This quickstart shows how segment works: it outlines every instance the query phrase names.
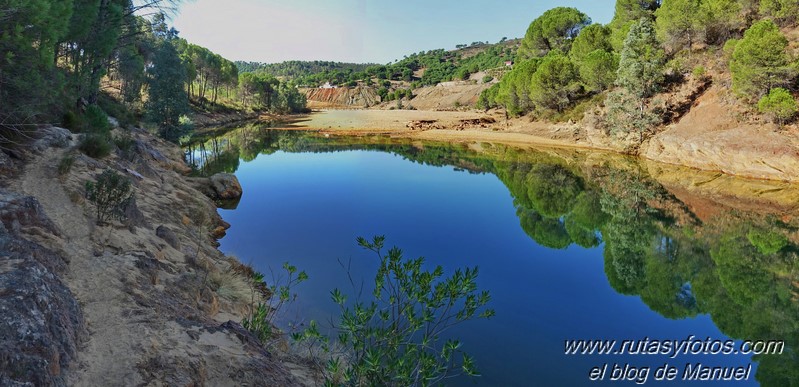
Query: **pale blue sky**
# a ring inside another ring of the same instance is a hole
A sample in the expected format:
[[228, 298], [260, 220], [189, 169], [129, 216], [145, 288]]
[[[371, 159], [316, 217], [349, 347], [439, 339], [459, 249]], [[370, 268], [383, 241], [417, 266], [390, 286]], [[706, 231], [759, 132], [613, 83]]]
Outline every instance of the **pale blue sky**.
[[212, 50], [231, 60], [242, 60], [272, 63], [288, 60], [328, 60], [333, 61], [386, 63], [415, 52], [440, 48], [451, 49], [457, 44], [469, 44], [475, 41], [496, 42], [503, 37], [522, 37], [531, 21], [548, 9], [560, 6], [575, 7], [590, 16], [594, 22], [608, 23], [612, 17], [615, 0], [556, 0], [548, 1], [526, 0], [400, 0], [396, 1], [378, 0], [193, 0], [182, 4], [173, 22], [181, 37]]

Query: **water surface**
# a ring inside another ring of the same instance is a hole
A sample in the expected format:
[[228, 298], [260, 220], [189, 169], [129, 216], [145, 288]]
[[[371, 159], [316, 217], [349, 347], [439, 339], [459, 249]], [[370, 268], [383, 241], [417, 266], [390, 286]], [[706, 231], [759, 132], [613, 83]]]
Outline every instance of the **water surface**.
[[[442, 265], [447, 273], [464, 266], [480, 266], [479, 286], [491, 292], [495, 318], [466, 322], [449, 333], [465, 342], [465, 349], [475, 356], [482, 378], [453, 380], [452, 385], [516, 386], [539, 385], [590, 385], [589, 370], [608, 364], [607, 383], [614, 365], [651, 368], [646, 384], [655, 384], [655, 368], [668, 364], [679, 368], [678, 385], [687, 363], [729, 367], [753, 365], [751, 378], [735, 385], [787, 385], [799, 382], [799, 362], [793, 352], [799, 336], [798, 277], [794, 227], [771, 214], [725, 210], [705, 220], [630, 160], [594, 161], [585, 155], [548, 151], [522, 151], [486, 144], [479, 153], [466, 146], [406, 142], [375, 138], [324, 139], [305, 133], [269, 131], [250, 126], [189, 147], [187, 154], [205, 173], [236, 172], [245, 194], [234, 210], [219, 210], [231, 227], [220, 248], [270, 276], [286, 260], [306, 271], [311, 279], [296, 288], [299, 298], [283, 319], [298, 324], [332, 319], [337, 311], [328, 294], [334, 287], [351, 294], [372, 281], [378, 258], [356, 245], [356, 236], [387, 235], [387, 244], [400, 246], [408, 257], [425, 256], [429, 265]], [[564, 342], [573, 339], [640, 340], [681, 340], [693, 337], [699, 340], [786, 340], [787, 351], [783, 356], [719, 355], [682, 355], [674, 357], [649, 355], [564, 355]]]

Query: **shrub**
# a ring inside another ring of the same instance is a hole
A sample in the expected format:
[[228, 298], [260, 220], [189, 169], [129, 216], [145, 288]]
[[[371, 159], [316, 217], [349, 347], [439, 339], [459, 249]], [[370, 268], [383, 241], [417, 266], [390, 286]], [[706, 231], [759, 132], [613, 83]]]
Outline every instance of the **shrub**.
[[111, 130], [111, 126], [108, 120], [108, 117], [99, 106], [95, 105], [91, 105], [86, 108], [86, 112], [84, 113], [84, 117], [87, 128], [88, 131], [94, 133], [107, 133]]
[[376, 254], [381, 262], [374, 280], [373, 300], [367, 303], [357, 300], [353, 307], [346, 306], [346, 298], [337, 288], [331, 292], [333, 301], [339, 305], [342, 314], [337, 328], [341, 354], [331, 354], [330, 339], [320, 333], [316, 323], [312, 322], [307, 330], [292, 335], [295, 340], [317, 342], [331, 357], [323, 371], [329, 385], [338, 377], [344, 377], [344, 385], [394, 386], [435, 385], [452, 376], [452, 372], [457, 369], [468, 375], [478, 375], [473, 360], [461, 348], [461, 342], [453, 339], [442, 343], [442, 335], [446, 329], [475, 318], [489, 318], [494, 315], [494, 310], [485, 308], [490, 299], [488, 291], [479, 292], [476, 283], [478, 268], [458, 270], [450, 277], [443, 278], [443, 268], [439, 266], [431, 271], [423, 270], [424, 258], [404, 259], [401, 250], [395, 247], [383, 254], [384, 237], [378, 235], [370, 242], [363, 238], [358, 238], [358, 244]]
[[706, 69], [702, 66], [700, 65], [693, 68], [692, 75], [694, 79], [703, 79], [706, 75]]
[[135, 142], [133, 138], [130, 134], [126, 133], [119, 136], [113, 137], [113, 142], [119, 150], [122, 157], [129, 160], [132, 159]]
[[771, 89], [768, 94], [762, 97], [758, 103], [758, 108], [761, 113], [771, 115], [780, 125], [787, 121], [790, 121], [799, 111], [799, 107], [797, 107], [797, 102], [787, 89], [780, 88]]
[[86, 197], [96, 208], [97, 223], [104, 223], [112, 219], [122, 220], [126, 218], [125, 214], [125, 210], [128, 204], [132, 199], [133, 195], [130, 180], [114, 171], [110, 169], [107, 169], [97, 177], [96, 182], [86, 181]]
[[488, 83], [494, 80], [494, 77], [490, 76], [491, 75], [487, 75], [483, 77], [482, 80], [483, 83]]
[[[260, 302], [256, 305], [251, 305], [251, 311], [250, 315], [242, 320], [242, 326], [256, 335], [261, 342], [265, 344], [275, 336], [273, 328], [275, 318], [286, 305], [296, 299], [296, 294], [292, 294], [292, 288], [308, 279], [307, 274], [303, 271], [298, 271], [297, 267], [285, 262], [282, 267], [287, 272], [287, 277], [282, 280], [277, 278], [273, 278], [273, 285], [268, 287], [270, 295], [268, 302]], [[253, 289], [262, 288], [265, 284], [263, 274], [254, 271], [251, 276]]]
[[753, 229], [747, 233], [747, 238], [754, 247], [756, 247], [759, 252], [765, 255], [769, 255], [778, 252], [788, 245], [788, 240], [786, 236], [777, 232], [758, 229]]
[[81, 131], [82, 125], [82, 121], [79, 116], [72, 111], [67, 111], [62, 118], [62, 127], [66, 128], [73, 132], [77, 132]]
[[57, 170], [59, 176], [63, 176], [69, 173], [73, 165], [75, 160], [74, 156], [70, 154], [63, 157], [60, 162]]
[[111, 152], [112, 148], [107, 135], [94, 133], [83, 134], [83, 137], [79, 145], [79, 149], [85, 154], [93, 158], [102, 158], [108, 156]]

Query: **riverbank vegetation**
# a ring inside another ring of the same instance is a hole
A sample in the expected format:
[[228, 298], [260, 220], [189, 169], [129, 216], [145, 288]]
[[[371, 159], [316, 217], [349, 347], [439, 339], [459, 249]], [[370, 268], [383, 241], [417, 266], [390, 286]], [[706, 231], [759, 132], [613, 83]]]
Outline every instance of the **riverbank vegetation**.
[[168, 26], [164, 13], [176, 6], [177, 0], [159, 0], [140, 3], [127, 0], [98, 1], [67, 0], [6, 1], [0, 8], [3, 32], [0, 36], [0, 139], [6, 147], [28, 138], [37, 125], [45, 123], [60, 124], [71, 130], [91, 132], [94, 142], [109, 141], [109, 135], [96, 118], [111, 114], [125, 126], [143, 119], [153, 125], [164, 138], [175, 141], [191, 127], [186, 116], [193, 110], [226, 111], [248, 109], [286, 114], [305, 111], [305, 98], [291, 85], [270, 79], [253, 82], [252, 78], [240, 77], [234, 64], [221, 56], [178, 37], [178, 32]]
[[[659, 2], [618, 0], [613, 20], [607, 25], [591, 24], [591, 19], [577, 9], [560, 7], [546, 12], [531, 23], [519, 49], [519, 61], [509, 74], [481, 95], [478, 106], [483, 108], [502, 107], [513, 116], [528, 115], [537, 119], [568, 117], [579, 121], [582, 117], [566, 113], [597, 95], [602, 95], [597, 124], [615, 137], [627, 139], [634, 147], [654, 132], [657, 127], [673, 119], [673, 114], [660, 98], [668, 98], [664, 93], [686, 82], [709, 82], [716, 77], [723, 81], [725, 72], [731, 73], [731, 85], [735, 95], [748, 110], [769, 114], [781, 125], [796, 117], [796, 82], [799, 66], [795, 52], [789, 46], [786, 34], [794, 32], [799, 20], [799, 6], [793, 2], [717, 0], [690, 1], [676, 0]], [[706, 70], [714, 66], [712, 75]]]

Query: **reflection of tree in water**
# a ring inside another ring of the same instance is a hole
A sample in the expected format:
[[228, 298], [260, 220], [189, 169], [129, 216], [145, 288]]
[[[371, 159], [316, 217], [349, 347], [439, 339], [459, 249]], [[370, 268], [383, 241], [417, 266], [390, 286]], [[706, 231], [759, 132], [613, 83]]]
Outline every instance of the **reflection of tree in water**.
[[[592, 168], [589, 174], [543, 156], [530, 162], [495, 162], [495, 173], [506, 185], [513, 196], [522, 228], [540, 245], [560, 249], [573, 243], [590, 248], [604, 242], [605, 272], [612, 287], [621, 294], [637, 295], [653, 310], [667, 318], [680, 319], [708, 313], [725, 335], [744, 340], [784, 340], [789, 348], [785, 355], [754, 356], [759, 363], [756, 379], [764, 386], [799, 386], [799, 359], [792, 348], [799, 348], [799, 260], [796, 247], [789, 244], [786, 233], [795, 229], [758, 214], [729, 213], [710, 223], [703, 224], [680, 202], [639, 169]], [[590, 182], [579, 176], [591, 176]]]
[[203, 150], [206, 169], [234, 171], [240, 158], [247, 160], [279, 150], [290, 152], [332, 152], [350, 150], [376, 150], [394, 153], [414, 162], [437, 166], [451, 165], [475, 173], [492, 172], [505, 184], [512, 195], [522, 229], [540, 245], [561, 250], [573, 244], [590, 249], [604, 243], [605, 272], [611, 286], [621, 294], [636, 295], [654, 311], [668, 318], [677, 319], [709, 314], [721, 331], [732, 337], [744, 340], [785, 340], [789, 349], [785, 355], [754, 356], [759, 363], [756, 379], [766, 386], [799, 386], [799, 359], [792, 348], [799, 348], [799, 259], [796, 246], [789, 243], [787, 234], [796, 230], [787, 225], [757, 214], [730, 213], [703, 224], [681, 203], [637, 167], [614, 168], [585, 166], [543, 153], [512, 151], [498, 146], [485, 153], [477, 153], [464, 146], [430, 143], [419, 144], [397, 139], [337, 137], [327, 139], [303, 132], [285, 132], [247, 128], [229, 133], [223, 142], [206, 140], [187, 151], [187, 155]]

